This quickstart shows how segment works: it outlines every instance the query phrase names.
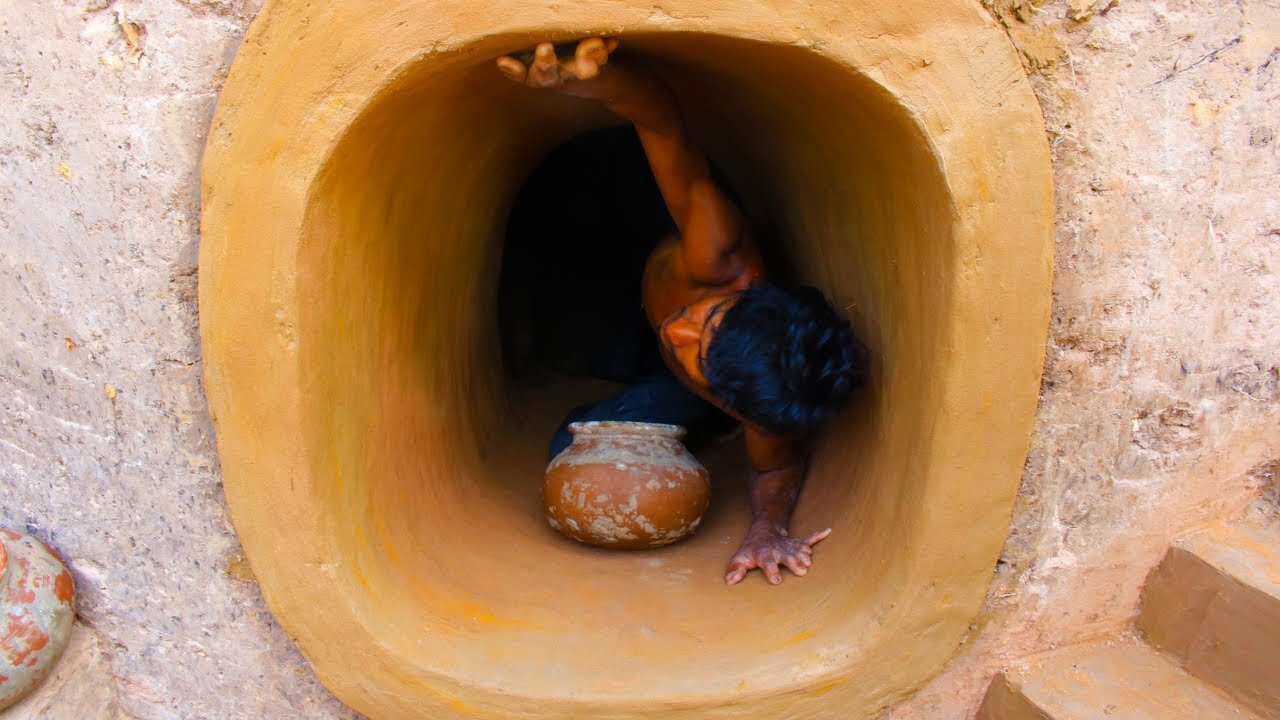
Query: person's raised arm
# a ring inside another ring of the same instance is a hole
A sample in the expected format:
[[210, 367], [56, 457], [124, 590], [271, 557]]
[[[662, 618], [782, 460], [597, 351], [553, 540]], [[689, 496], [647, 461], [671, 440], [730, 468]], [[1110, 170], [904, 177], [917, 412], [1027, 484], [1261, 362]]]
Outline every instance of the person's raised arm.
[[531, 56], [520, 59], [508, 55], [497, 59], [498, 67], [512, 80], [535, 87], [554, 89], [565, 94], [598, 100], [615, 113], [631, 122], [636, 129], [665, 202], [679, 229], [686, 266], [695, 279], [712, 285], [731, 281], [745, 270], [745, 261], [738, 252], [745, 241], [745, 224], [737, 209], [713, 182], [707, 159], [690, 140], [672, 91], [653, 71], [637, 61], [609, 56], [618, 43], [612, 39], [590, 38], [579, 42], [572, 58], [560, 58], [550, 43], [539, 44]]

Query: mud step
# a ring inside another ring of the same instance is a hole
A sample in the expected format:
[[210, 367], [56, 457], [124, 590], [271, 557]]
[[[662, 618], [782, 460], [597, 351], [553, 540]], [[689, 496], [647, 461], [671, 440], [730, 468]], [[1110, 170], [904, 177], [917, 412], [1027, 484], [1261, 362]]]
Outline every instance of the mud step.
[[1221, 688], [1238, 702], [1266, 718], [1280, 718], [1280, 521], [1258, 512], [1243, 519], [1178, 540], [1150, 576], [1144, 589], [1137, 624], [1150, 644], [1173, 656], [1188, 672]]
[[994, 678], [974, 720], [1264, 720], [1259, 716], [1235, 703], [1216, 689], [1178, 667], [1175, 660], [1134, 639], [1123, 639], [1073, 646], [1024, 660]]

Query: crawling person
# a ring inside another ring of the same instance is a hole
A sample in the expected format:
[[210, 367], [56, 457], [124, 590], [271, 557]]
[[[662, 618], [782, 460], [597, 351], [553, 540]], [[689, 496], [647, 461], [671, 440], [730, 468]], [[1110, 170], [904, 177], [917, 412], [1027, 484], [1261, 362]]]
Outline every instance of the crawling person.
[[712, 179], [708, 160], [690, 140], [672, 92], [654, 72], [630, 57], [611, 57], [618, 41], [591, 37], [578, 43], [571, 57], [560, 57], [552, 43], [541, 43], [530, 55], [498, 57], [497, 67], [514, 82], [598, 101], [633, 124], [677, 232], [659, 242], [645, 263], [639, 298], [662, 359], [659, 372], [635, 381], [611, 398], [572, 411], [550, 444], [552, 457], [570, 443], [569, 422], [592, 420], [628, 420], [685, 425], [692, 435], [726, 421], [742, 423], [749, 462], [752, 520], [743, 542], [728, 564], [725, 582], [737, 585], [753, 567], [761, 569], [770, 584], [781, 584], [783, 566], [799, 577], [808, 574], [814, 546], [829, 535], [830, 529], [794, 538], [788, 529], [806, 473], [806, 440], [823, 422], [839, 411], [863, 376], [863, 352], [848, 323], [816, 289], [785, 290], [767, 283], [767, 272], [742, 215]]

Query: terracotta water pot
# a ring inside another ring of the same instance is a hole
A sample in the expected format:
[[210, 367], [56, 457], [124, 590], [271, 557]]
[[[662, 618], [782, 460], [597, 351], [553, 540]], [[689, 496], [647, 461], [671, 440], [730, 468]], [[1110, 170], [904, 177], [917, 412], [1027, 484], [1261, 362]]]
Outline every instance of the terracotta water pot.
[[551, 461], [547, 469], [543, 489], [543, 500], [550, 525], [571, 538], [587, 544], [616, 549], [639, 549], [663, 546], [693, 534], [707, 506], [709, 494], [708, 472], [680, 442], [686, 431], [681, 426], [635, 422], [605, 421], [572, 423], [569, 428], [574, 437], [571, 444]]
[[4, 628], [0, 633], [0, 710], [14, 704], [32, 690], [46, 677], [69, 642], [74, 620], [74, 590], [71, 575], [61, 561], [43, 543], [31, 536], [0, 528], [0, 621]]

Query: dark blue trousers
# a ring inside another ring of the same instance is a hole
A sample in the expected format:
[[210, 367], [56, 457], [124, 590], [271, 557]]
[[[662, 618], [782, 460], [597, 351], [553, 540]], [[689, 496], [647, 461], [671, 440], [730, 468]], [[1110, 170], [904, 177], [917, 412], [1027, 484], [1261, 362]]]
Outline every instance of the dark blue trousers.
[[684, 442], [692, 449], [733, 427], [734, 421], [717, 408], [689, 390], [664, 366], [661, 372], [629, 385], [613, 395], [598, 402], [577, 407], [568, 414], [554, 434], [549, 448], [549, 457], [553, 458], [569, 445], [573, 438], [567, 427], [571, 422], [617, 420], [672, 424], [684, 426], [688, 432]]

